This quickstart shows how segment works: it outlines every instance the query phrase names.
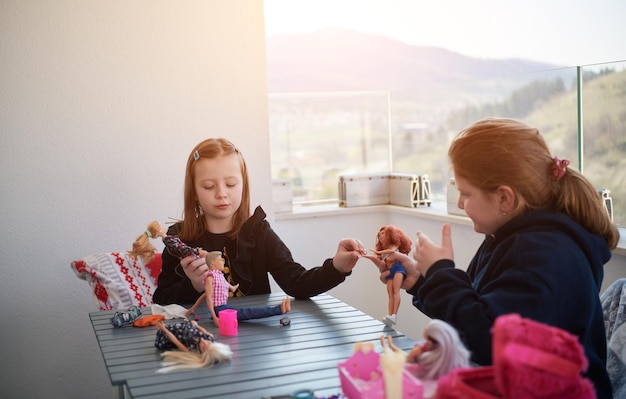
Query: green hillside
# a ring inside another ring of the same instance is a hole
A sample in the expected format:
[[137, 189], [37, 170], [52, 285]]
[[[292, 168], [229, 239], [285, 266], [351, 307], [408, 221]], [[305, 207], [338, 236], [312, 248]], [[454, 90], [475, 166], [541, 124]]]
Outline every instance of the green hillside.
[[[613, 201], [615, 220], [620, 226], [626, 225], [626, 71], [616, 72], [605, 70], [598, 74], [589, 74], [585, 77], [583, 85], [583, 160], [582, 171], [596, 187], [610, 190]], [[557, 80], [550, 80], [531, 83], [517, 90], [501, 102], [485, 104], [478, 107], [468, 107], [452, 113], [448, 119], [448, 126], [461, 127], [485, 116], [495, 116], [519, 118], [537, 127], [545, 137], [554, 155], [572, 160], [572, 167], [580, 168], [578, 157], [578, 118], [577, 91], [575, 82], [566, 82], [570, 89], [565, 89], [566, 84]]]
[[[613, 200], [615, 220], [622, 228], [626, 223], [626, 71], [600, 75], [583, 83], [583, 172], [596, 187], [610, 189]], [[576, 114], [571, 115], [577, 108], [576, 91], [568, 91], [551, 99], [525, 118], [528, 122], [538, 127], [545, 135], [555, 154], [563, 153], [576, 145], [577, 125]], [[567, 155], [573, 160], [577, 159], [577, 154], [569, 151]]]

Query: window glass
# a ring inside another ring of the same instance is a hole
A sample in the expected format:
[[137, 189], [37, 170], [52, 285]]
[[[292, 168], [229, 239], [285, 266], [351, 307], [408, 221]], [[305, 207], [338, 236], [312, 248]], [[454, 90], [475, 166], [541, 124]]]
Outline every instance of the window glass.
[[626, 226], [626, 62], [617, 62], [583, 67], [582, 101], [583, 139], [582, 151], [583, 155], [583, 172], [598, 189], [609, 189], [613, 210], [613, 220], [620, 227]]
[[[274, 93], [269, 96], [272, 178], [291, 180], [294, 204], [338, 202], [338, 176], [349, 174], [384, 173], [407, 173], [428, 176], [431, 184], [431, 200], [445, 200], [450, 173], [446, 151], [452, 138], [466, 126], [483, 117], [493, 116], [517, 118], [537, 127], [543, 134], [554, 155], [571, 160], [571, 167], [581, 169], [598, 189], [606, 189], [612, 201], [614, 221], [620, 226], [624, 226], [626, 211], [626, 175], [626, 62], [581, 67], [583, 101], [579, 102], [579, 69], [574, 67], [462, 83], [451, 87], [443, 85], [411, 90], [387, 91], [300, 93]], [[579, 106], [581, 102], [584, 138], [579, 149]], [[580, 154], [584, 154], [581, 165]]]
[[454, 87], [434, 86], [428, 90], [391, 93], [391, 103], [393, 172], [428, 174], [430, 179], [433, 199], [439, 199], [445, 196], [449, 173], [447, 149], [452, 138], [465, 127], [482, 118], [492, 116], [517, 118], [534, 125], [544, 134], [554, 152], [562, 158], [567, 157], [573, 161], [572, 166], [577, 167], [577, 103], [576, 68], [560, 69], [484, 80], [463, 82]]
[[388, 94], [383, 91], [366, 92], [299, 93], [279, 94], [269, 94], [269, 112], [272, 178], [291, 181], [294, 203], [302, 203], [332, 201], [338, 201], [338, 176], [342, 174], [377, 173], [389, 171], [389, 161]]

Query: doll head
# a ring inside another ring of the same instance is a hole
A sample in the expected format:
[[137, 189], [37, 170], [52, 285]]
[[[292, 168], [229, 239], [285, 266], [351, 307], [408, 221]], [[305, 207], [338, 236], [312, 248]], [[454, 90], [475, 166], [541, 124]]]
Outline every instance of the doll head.
[[218, 251], [211, 251], [207, 253], [205, 258], [206, 262], [210, 269], [217, 270], [223, 270], [224, 268], [224, 260], [222, 256], [222, 252]]
[[203, 211], [198, 203], [198, 197], [195, 186], [196, 170], [196, 164], [198, 160], [232, 156], [237, 157], [240, 165], [243, 182], [241, 203], [234, 216], [232, 233], [231, 231], [231, 237], [235, 237], [243, 224], [250, 216], [250, 193], [248, 173], [246, 163], [240, 151], [233, 143], [226, 139], [222, 138], [210, 138], [199, 143], [191, 152], [187, 161], [184, 188], [184, 212], [183, 219], [179, 235], [180, 239], [187, 240], [194, 239], [201, 235], [207, 228], [203, 216]]
[[408, 254], [411, 250], [412, 243], [410, 239], [399, 227], [392, 225], [387, 225], [382, 227], [381, 227], [377, 234], [376, 245], [375, 249], [379, 251], [391, 248], [392, 246], [396, 247], [396, 250], [404, 254]]
[[424, 371], [424, 378], [429, 379], [436, 379], [448, 373], [454, 369], [469, 366], [469, 360], [470, 354], [460, 339], [457, 331], [449, 324], [441, 320], [433, 319], [427, 326], [424, 332], [424, 336], [429, 345], [429, 350], [422, 353], [419, 358], [419, 362], [422, 366]]
[[153, 260], [157, 249], [151, 244], [150, 239], [162, 235], [161, 227], [157, 221], [153, 221], [148, 226], [146, 230], [139, 236], [137, 238], [133, 244], [133, 250], [127, 251], [128, 255], [141, 258], [144, 263], [146, 264]]

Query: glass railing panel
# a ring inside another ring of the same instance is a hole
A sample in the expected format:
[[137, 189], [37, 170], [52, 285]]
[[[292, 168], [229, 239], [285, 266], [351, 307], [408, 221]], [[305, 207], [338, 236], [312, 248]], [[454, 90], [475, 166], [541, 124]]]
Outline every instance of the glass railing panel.
[[388, 93], [384, 91], [359, 92], [274, 93], [269, 95], [269, 116], [272, 174], [273, 179], [287, 179], [291, 181], [294, 203], [338, 199], [338, 176], [342, 174], [388, 172], [390, 168], [389, 159]]
[[583, 71], [582, 97], [583, 143], [582, 151], [583, 155], [583, 172], [598, 189], [609, 189], [613, 207], [613, 220], [620, 227], [626, 226], [626, 61], [584, 66]]

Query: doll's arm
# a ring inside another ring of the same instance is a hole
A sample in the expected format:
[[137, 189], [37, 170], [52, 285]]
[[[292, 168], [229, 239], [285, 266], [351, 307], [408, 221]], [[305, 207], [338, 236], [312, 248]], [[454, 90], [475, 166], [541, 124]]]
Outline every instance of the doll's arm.
[[396, 252], [399, 246], [393, 245], [389, 247], [389, 248], [381, 250], [373, 250], [376, 254], [381, 255], [386, 254], [390, 254]]
[[235, 292], [239, 286], [239, 283], [235, 285], [229, 285], [229, 291], [231, 292]]
[[185, 317], [188, 318], [190, 314], [194, 313], [197, 308], [204, 300], [206, 296], [206, 292], [201, 295], [193, 306], [185, 312]]
[[424, 351], [424, 345], [416, 345], [409, 353], [407, 357], [407, 361], [410, 363], [416, 363], [418, 362], [421, 355]]
[[201, 326], [195, 321], [192, 321], [192, 324], [201, 332], [209, 336], [213, 337], [213, 334], [209, 332]]
[[162, 331], [173, 344], [175, 344], [178, 349], [184, 352], [189, 352], [189, 349], [182, 344], [171, 331], [168, 330], [163, 322], [164, 321], [158, 321], [156, 325], [157, 328]]
[[213, 293], [213, 288], [212, 284], [213, 280], [213, 276], [210, 275], [206, 277], [205, 284], [205, 289], [206, 301], [207, 307], [212, 316], [213, 322], [216, 327], [219, 327], [219, 318], [218, 318], [214, 308]]

